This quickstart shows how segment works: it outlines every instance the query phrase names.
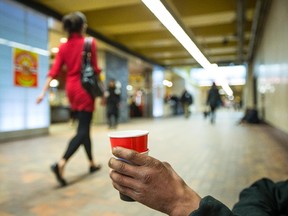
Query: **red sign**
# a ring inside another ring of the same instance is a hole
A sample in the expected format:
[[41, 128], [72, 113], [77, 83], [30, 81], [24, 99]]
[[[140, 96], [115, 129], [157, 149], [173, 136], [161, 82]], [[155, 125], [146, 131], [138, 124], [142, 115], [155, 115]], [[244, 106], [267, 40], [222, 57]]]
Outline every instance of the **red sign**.
[[17, 48], [15, 48], [14, 51], [14, 83], [16, 86], [29, 87], [37, 87], [38, 83], [38, 54], [28, 51]]

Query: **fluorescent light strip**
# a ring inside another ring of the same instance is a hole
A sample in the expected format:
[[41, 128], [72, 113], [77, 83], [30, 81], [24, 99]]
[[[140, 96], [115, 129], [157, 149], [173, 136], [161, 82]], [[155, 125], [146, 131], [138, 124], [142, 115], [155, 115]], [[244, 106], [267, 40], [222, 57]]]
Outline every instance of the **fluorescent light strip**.
[[174, 18], [161, 2], [160, 0], [141, 0], [159, 20], [171, 33], [183, 46], [193, 57], [203, 68], [208, 69], [209, 69], [211, 65], [210, 63], [202, 53], [191, 39], [177, 22]]
[[[202, 53], [191, 39], [177, 22], [174, 18], [162, 3], [160, 0], [141, 0], [159, 20], [170, 32], [182, 45], [191, 55], [204, 69], [209, 70], [213, 69], [214, 68], [218, 69], [218, 65], [213, 64], [213, 66]], [[229, 86], [228, 83], [223, 80], [221, 83], [222, 88], [223, 88], [227, 95], [233, 95], [233, 92]]]
[[7, 40], [2, 38], [0, 38], [0, 44], [16, 48], [18, 48], [22, 49], [36, 53], [40, 55], [49, 56], [49, 51], [42, 49], [34, 47], [20, 43], [12, 41]]

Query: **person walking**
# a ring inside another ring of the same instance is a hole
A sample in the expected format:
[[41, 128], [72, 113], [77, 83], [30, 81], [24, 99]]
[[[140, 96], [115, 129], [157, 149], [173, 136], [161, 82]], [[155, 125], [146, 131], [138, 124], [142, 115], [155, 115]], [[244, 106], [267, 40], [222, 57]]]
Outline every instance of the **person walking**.
[[216, 82], [213, 82], [211, 87], [208, 92], [207, 103], [208, 106], [210, 106], [210, 114], [209, 112], [211, 124], [213, 124], [215, 123], [216, 111], [217, 108], [222, 105], [222, 102], [221, 97], [219, 93], [219, 91], [215, 83]]
[[107, 108], [107, 116], [108, 124], [110, 129], [115, 128], [117, 127], [118, 123], [119, 113], [119, 109], [121, 98], [121, 90], [120, 88], [116, 86], [116, 83], [114, 79], [111, 79], [109, 82], [108, 90], [105, 92]]
[[191, 107], [189, 106], [193, 104], [193, 98], [191, 94], [185, 89], [183, 92], [181, 97], [180, 100], [182, 104], [183, 109], [185, 118], [188, 118], [189, 117], [191, 113], [189, 109]]
[[[84, 36], [87, 27], [85, 14], [79, 12], [74, 12], [64, 16], [62, 20], [63, 28], [68, 34], [68, 38], [67, 42], [60, 45], [53, 65], [49, 72], [41, 94], [37, 98], [36, 102], [39, 103], [43, 100], [49, 88], [50, 81], [60, 74], [62, 66], [67, 66], [66, 83], [66, 93], [72, 110], [77, 112], [78, 126], [76, 134], [70, 141], [67, 148], [62, 158], [57, 162], [51, 166], [51, 170], [55, 175], [57, 180], [61, 186], [65, 186], [67, 183], [64, 177], [64, 168], [68, 161], [78, 148], [83, 144], [89, 161], [89, 172], [92, 173], [100, 169], [101, 165], [95, 163], [92, 154], [92, 148], [90, 136], [90, 126], [94, 109], [94, 100], [86, 91], [82, 86], [81, 81], [81, 74], [82, 56], [84, 45]], [[91, 46], [91, 63], [94, 69], [95, 73], [100, 73], [101, 71], [98, 67], [96, 57], [96, 43], [93, 38]]]

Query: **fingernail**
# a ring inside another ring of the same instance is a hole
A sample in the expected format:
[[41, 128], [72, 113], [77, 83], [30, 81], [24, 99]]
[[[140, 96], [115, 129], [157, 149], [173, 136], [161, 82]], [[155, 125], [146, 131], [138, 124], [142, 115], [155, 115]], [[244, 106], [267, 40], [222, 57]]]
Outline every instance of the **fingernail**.
[[113, 155], [115, 152], [116, 150], [117, 152], [117, 147], [113, 147], [112, 150]]

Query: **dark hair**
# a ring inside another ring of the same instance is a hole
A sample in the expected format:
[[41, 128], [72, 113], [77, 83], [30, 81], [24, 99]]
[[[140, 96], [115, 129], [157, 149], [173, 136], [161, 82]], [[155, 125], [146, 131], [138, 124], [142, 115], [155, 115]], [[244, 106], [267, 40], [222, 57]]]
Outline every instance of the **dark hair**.
[[76, 12], [75, 12], [65, 15], [62, 20], [63, 25], [63, 29], [70, 34], [75, 32], [76, 33], [80, 33], [83, 27], [83, 26], [86, 22], [86, 18], [84, 14], [78, 11]]

